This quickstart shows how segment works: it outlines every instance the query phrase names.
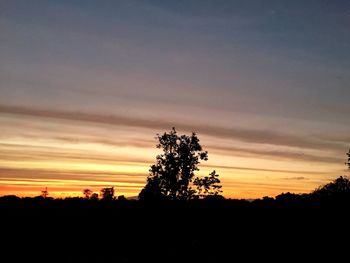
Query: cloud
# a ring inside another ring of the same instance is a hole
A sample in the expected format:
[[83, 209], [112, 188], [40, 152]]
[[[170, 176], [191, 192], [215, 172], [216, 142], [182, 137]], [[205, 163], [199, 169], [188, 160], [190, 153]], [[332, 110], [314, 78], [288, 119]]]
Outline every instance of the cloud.
[[301, 176], [297, 176], [299, 177], [292, 177], [282, 178], [285, 180], [308, 180], [308, 178]]
[[129, 173], [109, 172], [99, 172], [81, 171], [77, 171], [46, 169], [38, 169], [4, 168], [0, 168], [0, 182], [8, 180], [26, 181], [30, 180], [35, 181], [35, 180], [50, 181], [64, 182], [69, 181], [70, 183], [93, 182], [116, 183], [139, 184], [139, 186], [144, 185], [146, 179], [147, 173], [147, 169], [144, 174], [138, 173]]
[[[126, 184], [122, 182], [114, 181], [102, 181], [80, 180], [79, 181], [73, 180], [56, 180], [48, 179], [44, 180], [38, 179], [31, 179], [15, 178], [17, 179], [9, 178], [1, 178], [0, 183], [3, 182], [7, 185], [27, 186], [29, 187], [47, 185], [51, 185], [60, 186], [66, 190], [70, 187], [82, 186], [87, 185], [90, 187], [102, 187], [108, 185], [114, 186], [120, 189], [140, 189], [145, 185], [140, 182], [138, 183], [132, 183]], [[69, 186], [67, 187], [67, 183]]]
[[88, 152], [82, 150], [78, 150], [64, 149], [57, 147], [52, 147], [29, 145], [14, 144], [10, 144], [0, 143], [1, 148], [0, 153], [0, 160], [4, 160], [39, 161], [45, 161], [49, 160], [62, 161], [72, 161], [100, 163], [110, 163], [114, 164], [121, 163], [126, 163], [135, 166], [147, 164], [153, 162], [153, 158], [140, 158], [136, 157], [122, 156], [114, 154], [102, 154], [94, 151]]
[[309, 162], [317, 162], [338, 164], [343, 162], [343, 158], [341, 158], [330, 156], [319, 156], [305, 153], [297, 152], [289, 150], [290, 151], [284, 150], [285, 151], [279, 150], [264, 150], [256, 148], [255, 149], [235, 147], [231, 146], [209, 146], [208, 149], [211, 149], [211, 152], [226, 153], [231, 155], [249, 157], [274, 159], [293, 160]]
[[308, 171], [300, 171], [292, 170], [274, 169], [254, 168], [245, 167], [235, 166], [214, 165], [207, 165], [203, 164], [205, 165], [201, 165], [201, 167], [206, 167], [215, 169], [219, 169], [238, 170], [249, 171], [258, 172], [262, 172], [281, 173], [300, 174], [318, 175], [325, 174], [329, 174], [328, 172]]
[[74, 112], [24, 107], [3, 105], [0, 105], [0, 113], [46, 118], [71, 121], [87, 122], [91, 123], [142, 128], [153, 129], [162, 131], [167, 130], [174, 126], [178, 129], [188, 131], [194, 131], [211, 137], [238, 140], [244, 142], [260, 144], [268, 144], [272, 145], [325, 150], [326, 149], [339, 149], [339, 144], [320, 140], [316, 138], [308, 138], [287, 134], [272, 130], [264, 130], [246, 129], [226, 127], [219, 127], [208, 125], [192, 123], [193, 124], [181, 123], [158, 119], [150, 119], [125, 116], [96, 114], [92, 113]]

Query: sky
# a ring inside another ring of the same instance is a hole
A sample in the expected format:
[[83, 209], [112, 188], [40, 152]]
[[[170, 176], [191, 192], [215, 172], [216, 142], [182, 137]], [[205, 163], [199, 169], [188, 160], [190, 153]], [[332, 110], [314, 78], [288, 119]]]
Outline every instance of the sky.
[[209, 152], [209, 161], [200, 163], [197, 175], [205, 176], [215, 169], [221, 178], [225, 198], [259, 198], [265, 196], [275, 196], [283, 192], [307, 193], [341, 175], [346, 175], [345, 157], [350, 145], [350, 2], [338, 0], [298, 1], [227, 1], [220, 0], [212, 1], [133, 1], [48, 0], [38, 1], [2, 0], [0, 7], [0, 195], [37, 196], [47, 187], [50, 197], [82, 196], [82, 190], [88, 188], [96, 192], [105, 187], [115, 186], [116, 195], [137, 196], [145, 184], [149, 169], [159, 151], [156, 147], [156, 136], [175, 127], [180, 135], [196, 132], [204, 149]]

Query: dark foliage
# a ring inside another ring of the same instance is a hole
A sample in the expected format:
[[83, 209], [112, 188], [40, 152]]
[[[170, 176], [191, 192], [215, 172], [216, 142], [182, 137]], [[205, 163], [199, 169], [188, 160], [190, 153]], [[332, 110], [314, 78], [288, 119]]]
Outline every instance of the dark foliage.
[[114, 192], [114, 187], [105, 187], [107, 188], [102, 188], [100, 192], [101, 192], [101, 196], [103, 200], [113, 200], [114, 198], [115, 190]]
[[[8, 262], [39, 262], [54, 255], [55, 261], [64, 262], [232, 262], [239, 261], [238, 259], [266, 261], [281, 261], [281, 255], [287, 255], [289, 260], [299, 262], [301, 258], [308, 261], [327, 258], [332, 262], [346, 262], [342, 257], [347, 257], [348, 243], [343, 239], [349, 236], [350, 229], [342, 226], [350, 219], [348, 212], [350, 204], [350, 198], [340, 203], [335, 199], [323, 200], [315, 199], [313, 193], [306, 195], [298, 195], [290, 193], [284, 193], [275, 198], [267, 197], [250, 202], [245, 200], [209, 199], [183, 201], [165, 200], [161, 202], [144, 202], [127, 200], [121, 197], [110, 202], [81, 198], [55, 199], [39, 197], [35, 198], [20, 198], [13, 196], [0, 197], [0, 208], [2, 231], [2, 256]], [[328, 186], [324, 188], [334, 192], [334, 187]], [[338, 178], [334, 183], [345, 182]], [[343, 187], [336, 187], [339, 191], [343, 191]]]
[[83, 195], [84, 195], [86, 199], [90, 199], [92, 194], [93, 194], [92, 190], [88, 189], [84, 189], [83, 191]]
[[47, 198], [49, 194], [47, 187], [46, 186], [45, 190], [41, 191], [41, 195], [43, 198]]
[[332, 199], [336, 199], [340, 201], [347, 200], [350, 196], [350, 181], [347, 177], [340, 176], [340, 177], [329, 183], [316, 189], [312, 194], [312, 196], [316, 198], [328, 200]]
[[196, 194], [200, 197], [205, 198], [211, 198], [214, 196], [219, 196], [222, 192], [219, 178], [217, 177], [220, 175], [216, 174], [216, 173], [215, 169], [213, 172], [209, 174], [209, 177], [207, 176], [203, 178], [195, 178], [193, 185], [196, 186], [197, 190]]
[[96, 193], [92, 193], [89, 199], [92, 200], [98, 200], [98, 194]]
[[[201, 161], [208, 161], [208, 153], [203, 151], [196, 134], [193, 132], [191, 136], [183, 135], [179, 136], [174, 128], [169, 132], [162, 135], [157, 135], [158, 144], [157, 148], [161, 149], [163, 153], [156, 156], [156, 164], [152, 165], [150, 169], [150, 174], [147, 179], [147, 183], [138, 196], [142, 200], [189, 200], [198, 197], [204, 197], [208, 195], [218, 195], [222, 192], [219, 178], [215, 171], [211, 173], [209, 177], [200, 178], [195, 176], [195, 171], [199, 170], [198, 166]], [[192, 186], [196, 187], [194, 190]]]

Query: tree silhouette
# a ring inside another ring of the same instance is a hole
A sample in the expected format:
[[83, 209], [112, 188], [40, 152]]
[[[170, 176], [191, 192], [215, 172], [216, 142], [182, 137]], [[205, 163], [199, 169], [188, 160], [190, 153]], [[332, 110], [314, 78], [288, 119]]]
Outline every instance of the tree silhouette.
[[155, 176], [149, 175], [147, 179], [147, 183], [146, 185], [141, 191], [139, 195], [139, 199], [142, 200], [160, 200], [165, 199], [165, 195], [163, 195], [161, 187], [161, 178], [160, 180], [159, 176]]
[[[219, 194], [221, 186], [219, 186], [220, 180], [218, 180], [218, 176], [215, 172], [211, 173], [210, 177], [205, 177], [204, 179], [194, 178], [195, 172], [199, 170], [198, 166], [201, 160], [208, 161], [208, 151], [203, 151], [196, 133], [192, 133], [190, 136], [184, 135], [179, 136], [174, 128], [169, 132], [162, 135], [157, 134], [158, 143], [156, 147], [162, 150], [162, 154], [157, 155], [155, 164], [150, 167], [149, 174], [146, 185], [139, 194], [139, 199], [154, 199], [187, 200], [192, 198], [198, 194], [202, 195], [211, 194]], [[195, 183], [197, 190], [190, 187]]]
[[85, 189], [84, 188], [83, 193], [86, 199], [90, 199], [91, 196], [93, 192], [89, 189]]
[[98, 200], [98, 193], [92, 193], [90, 197], [90, 200]]
[[101, 194], [103, 200], [112, 200], [114, 198], [115, 190], [114, 192], [114, 187], [105, 187], [107, 188], [103, 188], [100, 190]]
[[216, 172], [215, 170], [209, 174], [211, 176], [207, 176], [203, 178], [195, 178], [194, 183], [193, 183], [197, 188], [197, 193], [199, 197], [215, 196], [219, 196], [222, 192], [220, 183], [219, 176]]
[[41, 191], [41, 195], [43, 198], [47, 198], [49, 194], [46, 186], [45, 190]]
[[350, 197], [350, 180], [345, 177], [341, 176], [329, 183], [316, 189], [313, 193], [315, 195], [323, 197], [342, 198]]
[[123, 195], [119, 195], [117, 198], [118, 201], [126, 201], [127, 200], [125, 196]]
[[[326, 198], [334, 198], [338, 200], [340, 199], [347, 200], [345, 199], [350, 199], [350, 180], [348, 177], [344, 176], [340, 176], [333, 181], [323, 186], [318, 187], [312, 194], [319, 197]], [[350, 151], [346, 153], [348, 161], [345, 163], [348, 167], [350, 170]]]

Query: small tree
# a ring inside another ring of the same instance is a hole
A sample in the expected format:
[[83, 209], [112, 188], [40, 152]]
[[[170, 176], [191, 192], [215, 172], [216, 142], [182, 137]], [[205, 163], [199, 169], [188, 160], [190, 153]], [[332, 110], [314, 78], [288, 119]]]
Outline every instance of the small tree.
[[102, 199], [105, 200], [112, 200], [114, 198], [115, 190], [114, 192], [114, 187], [105, 187], [107, 188], [102, 188], [100, 192], [101, 192]]
[[49, 194], [48, 189], [47, 191], [47, 187], [46, 186], [45, 190], [41, 191], [41, 195], [43, 198], [47, 198]]
[[[215, 171], [203, 179], [195, 178], [195, 171], [199, 170], [198, 166], [202, 160], [207, 161], [208, 157], [207, 151], [203, 151], [196, 133], [189, 136], [185, 135], [178, 136], [174, 127], [170, 132], [162, 135], [157, 134], [158, 143], [156, 147], [164, 152], [156, 156], [156, 163], [150, 167], [149, 174], [146, 185], [139, 194], [139, 199], [155, 199], [186, 200], [191, 199], [196, 196], [200, 195], [217, 194], [221, 193], [218, 176]], [[193, 189], [194, 182], [197, 190]]]
[[347, 165], [349, 170], [350, 170], [350, 148], [348, 153], [346, 153], [347, 157], [347, 160], [346, 165]]
[[117, 198], [118, 201], [127, 201], [126, 197], [123, 195], [119, 195]]
[[90, 199], [93, 192], [89, 189], [85, 189], [84, 188], [83, 193], [86, 199]]
[[91, 200], [98, 200], [98, 193], [92, 193], [90, 199]]

